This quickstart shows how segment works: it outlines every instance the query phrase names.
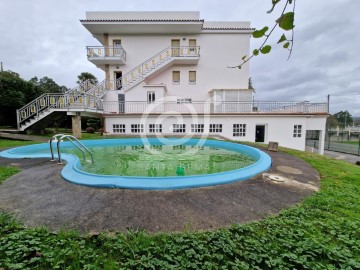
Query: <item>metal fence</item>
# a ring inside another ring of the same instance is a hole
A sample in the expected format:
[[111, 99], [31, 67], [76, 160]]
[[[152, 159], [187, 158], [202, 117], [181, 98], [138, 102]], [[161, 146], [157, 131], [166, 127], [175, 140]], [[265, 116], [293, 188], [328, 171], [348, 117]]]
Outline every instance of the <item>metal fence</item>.
[[[324, 149], [327, 150], [356, 155], [360, 155], [360, 133], [357, 129], [353, 129], [347, 128], [348, 129], [327, 130], [326, 134], [325, 141]], [[319, 140], [318, 133], [314, 132], [308, 132], [306, 138], [306, 146], [316, 150], [319, 148]]]

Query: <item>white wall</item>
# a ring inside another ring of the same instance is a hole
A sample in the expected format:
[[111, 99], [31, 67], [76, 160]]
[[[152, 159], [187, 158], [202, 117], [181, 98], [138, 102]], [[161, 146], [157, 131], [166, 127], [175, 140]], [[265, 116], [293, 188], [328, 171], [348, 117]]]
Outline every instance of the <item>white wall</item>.
[[[164, 115], [159, 117], [154, 115], [148, 117], [141, 120], [139, 116], [110, 116], [105, 119], [106, 132], [112, 133], [112, 124], [126, 124], [126, 133], [130, 134], [130, 125], [133, 124], [145, 123], [145, 133], [148, 133], [148, 124], [162, 123], [163, 127], [163, 135], [168, 134], [172, 135], [172, 124], [186, 124], [186, 133], [190, 135], [191, 124], [197, 123], [201, 123], [205, 124], [205, 128], [204, 132], [208, 134], [209, 128], [209, 124], [223, 124], [223, 131], [220, 135], [232, 140], [255, 142], [255, 133], [256, 125], [265, 125], [265, 143], [272, 141], [278, 142], [280, 146], [301, 150], [305, 150], [306, 131], [309, 126], [312, 130], [316, 125], [316, 130], [321, 130], [324, 134], [326, 116], [319, 117], [295, 116], [268, 116], [256, 115], [236, 116], [232, 115], [225, 116], [213, 115], [210, 117], [198, 116], [198, 118], [184, 115]], [[233, 137], [233, 124], [246, 124], [246, 137]], [[300, 138], [294, 138], [293, 133], [294, 125], [302, 125], [302, 133]], [[321, 127], [321, 121], [323, 124]]]
[[[111, 45], [114, 40], [121, 39], [122, 44], [127, 53], [127, 58], [126, 65], [120, 66], [117, 70], [116, 65], [110, 65], [110, 79], [114, 80], [114, 71], [120, 71], [124, 74], [171, 45], [171, 39], [180, 39], [181, 46], [189, 46], [189, 38], [195, 38], [200, 49], [200, 59], [198, 65], [180, 65], [172, 66], [166, 70], [147, 80], [148, 84], [166, 84], [168, 90], [167, 94], [179, 96], [186, 98], [191, 98], [195, 101], [204, 101], [210, 97], [209, 91], [213, 89], [248, 89], [249, 70], [247, 64], [240, 70], [227, 68], [231, 66], [239, 64], [242, 56], [248, 53], [250, 34], [224, 34], [208, 33], [196, 35], [143, 35], [139, 36], [125, 35], [121, 36], [109, 35], [109, 44]], [[129, 100], [142, 100], [142, 94], [144, 90], [137, 87], [127, 91], [127, 96], [129, 93]], [[172, 70], [180, 71], [181, 80], [179, 85], [172, 84]], [[188, 79], [189, 71], [196, 71], [197, 80], [195, 85], [190, 84]], [[139, 97], [136, 96], [138, 92]]]

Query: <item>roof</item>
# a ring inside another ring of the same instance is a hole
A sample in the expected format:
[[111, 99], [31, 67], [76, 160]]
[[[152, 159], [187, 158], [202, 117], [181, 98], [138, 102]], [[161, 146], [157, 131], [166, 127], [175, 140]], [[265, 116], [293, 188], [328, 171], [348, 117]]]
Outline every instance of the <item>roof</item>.
[[80, 22], [204, 22], [204, 20], [198, 20], [180, 19], [176, 19], [172, 20], [168, 19], [133, 19], [135, 20], [128, 19], [124, 20], [116, 19], [93, 19], [89, 20], [85, 19], [84, 20], [80, 20]]

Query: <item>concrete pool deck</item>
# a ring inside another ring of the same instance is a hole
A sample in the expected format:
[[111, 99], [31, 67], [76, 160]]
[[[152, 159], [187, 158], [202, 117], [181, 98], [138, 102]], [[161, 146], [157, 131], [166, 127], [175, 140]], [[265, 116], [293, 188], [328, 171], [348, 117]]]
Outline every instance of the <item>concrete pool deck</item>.
[[260, 175], [252, 179], [229, 184], [210, 187], [178, 190], [155, 191], [93, 188], [72, 184], [62, 179], [60, 173], [62, 166], [54, 164], [47, 159], [14, 159], [0, 158], [0, 166], [15, 166], [21, 168], [21, 172], [13, 176], [0, 185], [0, 212], [8, 212], [27, 226], [45, 226], [54, 231], [62, 229], [75, 229], [82, 233], [97, 233], [105, 231], [124, 231], [128, 229], [143, 229], [150, 232], [167, 232], [187, 230], [205, 230], [218, 228], [237, 223], [243, 223], [260, 219], [272, 214], [276, 214], [282, 209], [301, 201], [319, 188], [320, 182], [318, 173], [308, 164], [297, 158], [281, 152], [273, 152], [265, 151], [272, 157], [273, 167], [264, 175]]

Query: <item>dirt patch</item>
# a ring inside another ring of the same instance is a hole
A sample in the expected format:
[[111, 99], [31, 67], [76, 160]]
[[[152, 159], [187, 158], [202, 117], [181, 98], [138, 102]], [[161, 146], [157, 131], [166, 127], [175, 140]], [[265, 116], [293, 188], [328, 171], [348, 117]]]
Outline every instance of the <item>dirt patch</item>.
[[[278, 175], [286, 179], [286, 181], [276, 183], [265, 179], [260, 175], [252, 179], [218, 186], [182, 190], [156, 191], [94, 188], [76, 185], [63, 180], [60, 175], [62, 167], [52, 163], [47, 159], [10, 159], [0, 158], [0, 165], [17, 165], [22, 171], [4, 182], [0, 187], [0, 211], [5, 211], [11, 213], [19, 220], [23, 222], [28, 226], [45, 226], [54, 231], [62, 229], [76, 229], [83, 233], [93, 233], [105, 231], [123, 231], [130, 228], [137, 229], [143, 229], [150, 232], [166, 232], [188, 230], [207, 230], [230, 225], [236, 223], [243, 223], [263, 218], [271, 214], [276, 214], [282, 209], [299, 202], [319, 188], [319, 175], [311, 166], [299, 159], [281, 152], [267, 152], [273, 158], [273, 167], [266, 173]], [[300, 170], [303, 174], [298, 174], [296, 170]]]

